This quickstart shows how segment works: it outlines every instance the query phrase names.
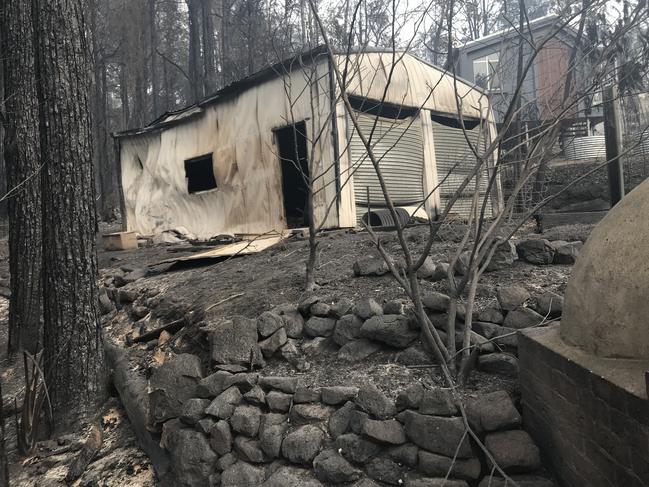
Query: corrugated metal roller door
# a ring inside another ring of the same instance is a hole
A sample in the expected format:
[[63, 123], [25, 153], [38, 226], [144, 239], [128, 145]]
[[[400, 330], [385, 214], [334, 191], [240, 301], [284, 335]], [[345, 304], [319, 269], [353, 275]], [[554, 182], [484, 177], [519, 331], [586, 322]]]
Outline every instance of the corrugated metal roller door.
[[[364, 135], [368, 137], [376, 120], [377, 124], [371, 140], [374, 155], [380, 159], [379, 165], [389, 193], [395, 205], [400, 206], [418, 205], [424, 198], [423, 171], [424, 160], [423, 153], [423, 145], [420, 120], [416, 117], [401, 120], [378, 118], [372, 115], [357, 113], [359, 125]], [[374, 208], [385, 207], [385, 200], [373, 165], [368, 156], [364, 145], [356, 133], [350, 120], [349, 125], [352, 131], [350, 148], [358, 222], [367, 209], [367, 188], [369, 188], [370, 205]]]
[[[442, 211], [446, 206], [448, 201], [475, 165], [475, 156], [471, 150], [463, 132], [460, 128], [450, 127], [433, 121], [433, 131], [436, 161], [439, 182], [445, 177], [447, 178], [440, 186]], [[465, 189], [462, 195], [453, 205], [451, 212], [467, 219], [470, 214], [473, 194], [475, 187], [475, 181], [471, 181]], [[480, 134], [480, 126], [467, 131], [467, 137], [475, 146], [480, 138], [483, 149], [485, 133]], [[483, 171], [480, 184], [480, 204], [481, 206], [488, 182], [488, 175]], [[492, 217], [491, 200], [489, 199], [485, 214]]]

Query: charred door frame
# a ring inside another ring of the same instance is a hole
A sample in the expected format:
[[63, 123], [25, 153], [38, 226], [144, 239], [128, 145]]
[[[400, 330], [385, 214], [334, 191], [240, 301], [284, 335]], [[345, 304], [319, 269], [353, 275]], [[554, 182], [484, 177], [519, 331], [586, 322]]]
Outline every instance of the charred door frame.
[[[308, 207], [309, 187], [308, 182], [303, 179], [306, 172], [306, 178], [310, 177], [309, 151], [307, 142], [306, 121], [302, 120], [294, 123], [273, 129], [273, 133], [277, 150], [277, 155], [280, 166], [282, 185], [282, 197], [285, 221], [287, 228], [299, 228], [308, 226], [309, 222]], [[290, 210], [299, 210], [300, 205], [303, 209], [301, 224], [291, 222], [300, 217]], [[287, 144], [281, 140], [287, 133], [290, 138], [290, 143], [294, 146], [287, 149], [282, 146]], [[304, 190], [304, 200], [300, 199], [299, 190]], [[299, 181], [298, 185], [289, 187], [291, 181]], [[299, 172], [295, 166], [296, 161], [300, 166]], [[288, 165], [292, 165], [290, 170]]]

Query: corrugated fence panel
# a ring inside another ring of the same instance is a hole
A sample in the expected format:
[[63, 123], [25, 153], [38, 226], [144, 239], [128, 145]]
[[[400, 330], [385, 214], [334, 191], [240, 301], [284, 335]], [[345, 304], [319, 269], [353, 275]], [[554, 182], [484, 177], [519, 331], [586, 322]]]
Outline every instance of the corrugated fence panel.
[[629, 151], [629, 156], [634, 157], [644, 158], [649, 157], [649, 133], [635, 133], [628, 136], [625, 142], [624, 150]]
[[[480, 133], [480, 126], [468, 131], [466, 137], [461, 129], [447, 126], [433, 120], [433, 128], [436, 162], [439, 181], [445, 180], [440, 186], [440, 191], [442, 210], [444, 209], [449, 199], [456, 191], [459, 186], [475, 165], [475, 156], [467, 142], [467, 137], [475, 147], [480, 139], [480, 146], [484, 148], [485, 132]], [[466, 187], [461, 196], [453, 205], [451, 212], [465, 218], [469, 217], [471, 210], [472, 196], [475, 189], [475, 182], [473, 179]], [[480, 182], [480, 196], [479, 205], [482, 204], [488, 182], [488, 174], [483, 170]], [[489, 217], [492, 216], [492, 205], [489, 197], [485, 214]]]
[[[386, 119], [360, 113], [357, 113], [358, 121], [364, 136], [369, 137], [376, 120], [376, 125], [371, 142], [374, 154], [379, 158], [379, 165], [389, 193], [396, 206], [409, 206], [418, 205], [424, 198], [423, 173], [424, 158], [420, 120], [416, 117], [400, 120]], [[368, 187], [370, 205], [375, 208], [385, 207], [385, 201], [376, 172], [364, 145], [354, 130], [350, 142], [350, 148], [358, 222], [367, 209], [367, 199]], [[351, 121], [349, 126], [353, 128]]]
[[566, 140], [564, 151], [566, 159], [574, 160], [596, 158], [605, 158], [606, 154], [605, 141], [605, 136], [587, 136], [583, 137], [577, 137]]

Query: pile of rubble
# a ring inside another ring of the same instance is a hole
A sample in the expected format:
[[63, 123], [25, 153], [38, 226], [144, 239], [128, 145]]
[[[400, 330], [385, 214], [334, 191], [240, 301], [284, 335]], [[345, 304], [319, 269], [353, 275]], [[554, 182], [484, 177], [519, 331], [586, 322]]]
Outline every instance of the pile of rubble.
[[[354, 482], [355, 487], [387, 485], [464, 487], [470, 485], [503, 486], [505, 481], [494, 474], [492, 463], [470, 438], [449, 391], [445, 389], [426, 389], [420, 384], [413, 385], [391, 400], [373, 385], [359, 387], [343, 386], [305, 388], [296, 377], [265, 376], [255, 373], [232, 373], [220, 370], [204, 377], [198, 357], [183, 353], [164, 363], [151, 377], [151, 408], [155, 427], [162, 429], [162, 444], [170, 453], [176, 485], [220, 485], [224, 487], [260, 486], [269, 487], [306, 487]], [[537, 474], [542, 468], [538, 449], [521, 427], [521, 417], [508, 393], [500, 391], [470, 399], [467, 404], [468, 421], [498, 465], [527, 487], [552, 487], [553, 482]]]

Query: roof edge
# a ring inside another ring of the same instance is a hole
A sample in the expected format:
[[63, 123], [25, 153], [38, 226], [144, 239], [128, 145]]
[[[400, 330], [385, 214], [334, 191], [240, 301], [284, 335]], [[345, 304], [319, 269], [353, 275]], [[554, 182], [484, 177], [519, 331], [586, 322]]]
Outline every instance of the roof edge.
[[[459, 47], [460, 51], [470, 52], [470, 51], [495, 44], [502, 41], [505, 38], [517, 32], [516, 27], [509, 27], [482, 37], [467, 42], [463, 45]], [[529, 23], [530, 27], [535, 30], [551, 25], [556, 22], [558, 26], [561, 22], [561, 17], [557, 14], [549, 14], [533, 20]], [[568, 24], [565, 28], [557, 32], [563, 32], [569, 34], [575, 35], [574, 29]]]
[[[197, 102], [180, 109], [166, 112], [158, 117], [146, 126], [112, 133], [112, 138], [122, 138], [152, 133], [178, 125], [203, 115], [203, 108], [227, 99], [263, 82], [294, 70], [302, 65], [316, 62], [319, 57], [328, 54], [327, 45], [320, 45], [310, 50], [305, 51], [268, 66], [242, 79], [235, 81]], [[403, 53], [438, 71], [443, 75], [453, 76], [460, 82], [472, 89], [486, 95], [486, 91], [480, 87], [450, 71], [437, 66], [409, 51], [373, 47], [365, 48], [355, 48], [348, 50], [333, 50], [333, 56], [344, 56], [356, 54], [380, 54]], [[167, 116], [179, 114], [198, 107], [197, 112], [184, 117], [166, 121], [163, 119]]]

